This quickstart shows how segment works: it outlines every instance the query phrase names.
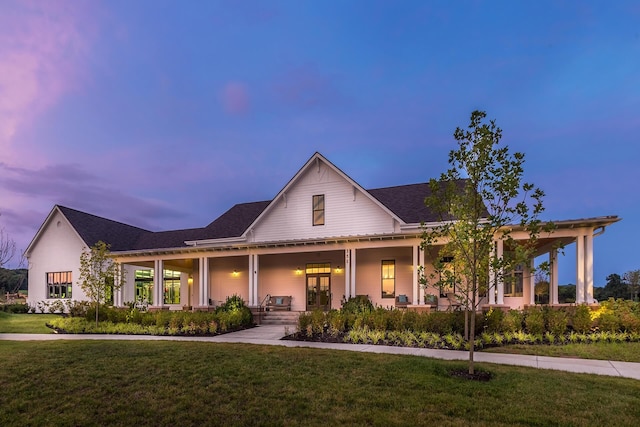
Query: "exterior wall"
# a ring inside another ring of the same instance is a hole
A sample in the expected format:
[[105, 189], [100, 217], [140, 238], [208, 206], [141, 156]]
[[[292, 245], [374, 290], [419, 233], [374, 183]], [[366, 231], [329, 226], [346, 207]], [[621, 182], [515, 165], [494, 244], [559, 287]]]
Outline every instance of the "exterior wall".
[[[259, 268], [258, 289], [259, 303], [263, 300], [267, 294], [274, 295], [292, 295], [292, 311], [303, 311], [307, 310], [306, 279], [305, 268], [307, 263], [331, 263], [331, 269], [331, 308], [337, 309], [341, 307], [341, 301], [344, 296], [345, 290], [344, 265], [344, 251], [320, 251], [316, 252], [306, 252], [283, 255], [264, 255], [259, 257]], [[341, 267], [340, 271], [335, 271], [339, 265]]]
[[412, 247], [398, 247], [396, 248], [362, 249], [357, 251], [356, 256], [357, 269], [356, 270], [356, 295], [368, 295], [374, 305], [380, 305], [384, 307], [390, 307], [395, 306], [395, 298], [382, 298], [382, 273], [381, 264], [383, 260], [395, 260], [395, 295], [406, 294], [412, 301], [413, 289], [413, 256]]
[[77, 283], [79, 278], [80, 260], [81, 251], [87, 247], [78, 236], [61, 213], [55, 211], [43, 230], [37, 242], [33, 246], [28, 258], [29, 266], [28, 303], [33, 306], [39, 301], [55, 301], [48, 298], [48, 293], [46, 279], [46, 273], [53, 272], [71, 271], [72, 277], [72, 300], [83, 300], [87, 299]]
[[[331, 168], [321, 162], [319, 171], [315, 165], [304, 172], [286, 194], [286, 201], [281, 197], [254, 229], [253, 238], [256, 242], [330, 237], [390, 233], [394, 231], [394, 222], [391, 216], [367, 196], [357, 190], [354, 198], [354, 187]], [[312, 226], [312, 196], [325, 195], [325, 225]]]
[[[240, 296], [247, 304], [249, 299], [248, 270], [248, 256], [233, 256], [235, 257], [217, 258], [211, 258], [209, 261], [209, 279], [210, 299], [217, 305], [225, 302], [227, 297], [236, 294]], [[234, 269], [238, 275], [233, 275]]]

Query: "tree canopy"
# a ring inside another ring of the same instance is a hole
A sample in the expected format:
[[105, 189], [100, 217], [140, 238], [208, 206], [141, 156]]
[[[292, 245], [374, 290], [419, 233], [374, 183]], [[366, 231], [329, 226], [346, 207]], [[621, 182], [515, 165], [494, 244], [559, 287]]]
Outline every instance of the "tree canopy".
[[[510, 153], [508, 146], [499, 146], [502, 135], [494, 120], [485, 121], [486, 113], [481, 111], [473, 111], [467, 129], [457, 128], [454, 133], [458, 148], [449, 152], [449, 169], [438, 178], [429, 180], [431, 193], [424, 202], [438, 218], [435, 224], [423, 224], [422, 247], [429, 252], [429, 259], [433, 260], [433, 273], [421, 275], [421, 282], [426, 285], [452, 289], [466, 311], [470, 343], [474, 343], [475, 313], [481, 300], [479, 296], [494, 292], [497, 282], [509, 280], [509, 275], [516, 267], [532, 259], [536, 239], [543, 227], [538, 217], [544, 210], [542, 201], [544, 194], [539, 188], [523, 180], [524, 153]], [[529, 236], [528, 240], [515, 242], [507, 225], [519, 225]], [[495, 250], [497, 241], [502, 241], [505, 251], [504, 257], [499, 256]], [[470, 344], [469, 373], [473, 375], [473, 344]]]
[[83, 250], [80, 259], [80, 276], [78, 281], [79, 285], [89, 299], [94, 303], [96, 312], [96, 325], [98, 322], [98, 313], [100, 304], [106, 303], [108, 299], [112, 298], [114, 293], [124, 285], [125, 279], [121, 266], [109, 256], [109, 245], [102, 241], [99, 241], [87, 251]]

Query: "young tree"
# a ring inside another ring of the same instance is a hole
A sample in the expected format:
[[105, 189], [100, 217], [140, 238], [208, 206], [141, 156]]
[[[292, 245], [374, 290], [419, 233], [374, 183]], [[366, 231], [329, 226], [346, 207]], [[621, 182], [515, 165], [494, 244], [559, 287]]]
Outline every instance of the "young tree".
[[632, 270], [625, 273], [623, 277], [624, 281], [628, 284], [629, 292], [630, 299], [634, 301], [638, 301], [638, 299], [640, 288], [640, 270]]
[[15, 241], [11, 239], [7, 233], [5, 232], [4, 228], [0, 228], [0, 268], [9, 263], [14, 256], [16, 252], [16, 245]]
[[[457, 127], [454, 133], [458, 148], [449, 152], [450, 168], [437, 179], [430, 179], [431, 194], [425, 199], [425, 203], [437, 217], [437, 222], [423, 225], [422, 246], [433, 261], [434, 273], [420, 276], [423, 285], [431, 285], [441, 288], [455, 289], [455, 296], [464, 307], [469, 343], [469, 374], [474, 374], [475, 315], [481, 300], [479, 296], [494, 292], [497, 281], [507, 281], [514, 277], [510, 274], [519, 265], [529, 265], [534, 253], [536, 239], [544, 227], [538, 217], [544, 210], [542, 200], [544, 193], [532, 184], [523, 182], [523, 172], [524, 154], [518, 152], [511, 154], [507, 146], [499, 147], [502, 131], [496, 125], [494, 120], [484, 123], [486, 112], [473, 111], [467, 131]], [[513, 227], [527, 232], [528, 239], [516, 242], [511, 235]], [[502, 240], [504, 247], [504, 256], [499, 257], [495, 249], [497, 240]], [[549, 230], [553, 227], [549, 222], [544, 228]]]
[[109, 255], [109, 245], [104, 242], [100, 241], [91, 247], [89, 251], [83, 250], [80, 259], [80, 275], [78, 283], [81, 288], [87, 296], [95, 305], [96, 317], [96, 326], [98, 323], [98, 313], [100, 304], [105, 303], [108, 297], [112, 295], [125, 284], [124, 272], [120, 264], [114, 261]]

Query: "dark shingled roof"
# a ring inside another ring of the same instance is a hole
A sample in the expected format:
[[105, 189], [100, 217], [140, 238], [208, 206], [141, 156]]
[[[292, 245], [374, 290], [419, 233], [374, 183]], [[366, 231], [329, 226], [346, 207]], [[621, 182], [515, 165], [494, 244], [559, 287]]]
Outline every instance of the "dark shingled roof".
[[399, 217], [406, 223], [418, 223], [422, 221], [427, 222], [436, 221], [437, 219], [433, 213], [427, 208], [424, 202], [425, 198], [431, 193], [430, 188], [428, 183], [415, 184], [367, 190], [369, 193]]
[[[185, 247], [185, 241], [231, 238], [241, 236], [272, 201], [262, 201], [249, 203], [237, 204], [205, 227], [157, 232], [153, 232], [79, 211], [62, 206], [58, 206], [88, 246], [92, 246], [100, 240], [110, 243], [112, 251], [122, 251]], [[406, 223], [413, 223], [437, 221], [439, 219], [424, 205], [424, 199], [431, 193], [428, 183], [415, 184], [373, 189], [367, 191]]]
[[240, 236], [268, 205], [269, 201], [239, 204], [234, 206], [211, 223], [205, 227], [199, 228], [158, 232], [152, 232], [142, 235], [131, 250], [138, 250], [158, 248], [173, 248], [186, 246], [184, 242], [194, 240], [220, 239]]
[[133, 247], [139, 238], [150, 231], [90, 214], [59, 205], [57, 206], [87, 245], [92, 246], [100, 240], [110, 244], [112, 251], [128, 250]]

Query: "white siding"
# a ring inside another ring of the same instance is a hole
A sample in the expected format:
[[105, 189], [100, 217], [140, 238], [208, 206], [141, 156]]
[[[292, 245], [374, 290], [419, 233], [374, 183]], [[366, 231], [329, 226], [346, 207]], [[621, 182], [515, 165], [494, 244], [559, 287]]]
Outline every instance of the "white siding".
[[82, 251], [86, 246], [71, 227], [61, 213], [56, 211], [45, 226], [38, 240], [34, 245], [29, 256], [29, 270], [28, 301], [30, 305], [35, 305], [38, 301], [47, 300], [48, 296], [46, 278], [46, 273], [72, 271], [72, 300], [84, 300], [86, 297], [77, 283], [79, 277], [80, 257]]
[[[321, 161], [319, 169], [314, 163], [299, 176], [283, 197], [276, 201], [269, 212], [262, 218], [253, 230], [253, 241], [258, 242], [297, 239], [326, 238], [342, 236], [367, 235], [389, 233], [394, 231], [394, 218], [366, 195], [357, 190], [354, 198], [354, 186]], [[312, 226], [312, 199], [314, 195], [325, 195], [325, 226]]]

